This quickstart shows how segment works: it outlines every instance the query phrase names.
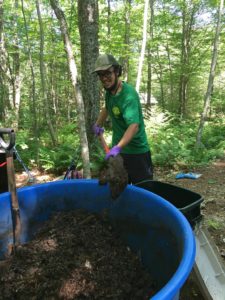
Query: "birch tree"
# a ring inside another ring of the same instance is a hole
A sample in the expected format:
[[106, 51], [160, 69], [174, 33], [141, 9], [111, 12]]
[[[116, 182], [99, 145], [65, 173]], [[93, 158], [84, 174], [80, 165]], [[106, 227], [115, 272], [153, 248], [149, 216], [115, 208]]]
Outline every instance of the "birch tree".
[[211, 64], [209, 76], [208, 81], [207, 90], [204, 99], [204, 105], [203, 110], [200, 121], [197, 133], [196, 144], [196, 148], [199, 148], [201, 145], [201, 140], [205, 122], [206, 119], [209, 111], [213, 86], [215, 75], [216, 66], [217, 64], [218, 50], [220, 38], [221, 28], [221, 20], [223, 13], [224, 4], [224, 0], [220, 0], [220, 2], [218, 10], [218, 16], [216, 28], [212, 54]]
[[83, 165], [84, 175], [85, 178], [91, 178], [90, 167], [89, 150], [86, 129], [85, 119], [84, 104], [78, 79], [78, 75], [77, 68], [72, 48], [72, 44], [69, 36], [67, 23], [65, 17], [64, 13], [59, 5], [57, 0], [50, 0], [51, 7], [52, 7], [59, 22], [62, 36], [66, 53], [70, 72], [72, 85], [74, 90], [75, 100], [77, 107], [76, 107], [78, 118], [78, 122], [79, 136], [81, 147], [81, 153]]

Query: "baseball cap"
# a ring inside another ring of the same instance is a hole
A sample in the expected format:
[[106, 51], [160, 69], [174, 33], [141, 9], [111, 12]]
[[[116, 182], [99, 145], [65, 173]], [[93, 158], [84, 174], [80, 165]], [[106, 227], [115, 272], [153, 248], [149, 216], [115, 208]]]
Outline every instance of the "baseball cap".
[[112, 66], [119, 66], [119, 64], [116, 59], [115, 59], [113, 55], [109, 54], [103, 54], [98, 57], [95, 63], [95, 68], [93, 72], [92, 73], [103, 70], [103, 71], [108, 69]]

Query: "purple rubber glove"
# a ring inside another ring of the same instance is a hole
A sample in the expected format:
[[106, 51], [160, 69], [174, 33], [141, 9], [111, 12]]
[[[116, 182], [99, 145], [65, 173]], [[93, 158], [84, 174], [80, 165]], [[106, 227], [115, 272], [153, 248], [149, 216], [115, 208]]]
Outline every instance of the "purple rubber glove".
[[121, 151], [121, 147], [117, 146], [115, 146], [111, 149], [110, 150], [107, 154], [106, 153], [105, 160], [108, 160], [110, 156], [114, 157], [120, 153]]
[[103, 134], [104, 130], [105, 129], [95, 124], [93, 126], [93, 131], [96, 136], [100, 136], [98, 135]]

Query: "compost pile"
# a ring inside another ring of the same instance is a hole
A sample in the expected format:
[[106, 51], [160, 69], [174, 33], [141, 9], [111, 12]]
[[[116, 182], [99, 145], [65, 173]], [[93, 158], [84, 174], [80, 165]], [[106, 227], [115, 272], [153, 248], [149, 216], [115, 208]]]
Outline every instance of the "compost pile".
[[148, 274], [143, 268], [138, 257], [133, 254], [123, 243], [120, 239], [118, 234], [112, 227], [108, 221], [106, 212], [101, 217], [94, 214], [87, 213], [81, 210], [76, 211], [56, 214], [47, 222], [41, 228], [33, 240], [26, 244], [19, 246], [15, 255], [8, 258], [0, 263], [0, 299], [112, 299], [116, 300], [131, 299], [149, 299], [153, 291], [152, 286], [153, 282]]
[[112, 199], [116, 199], [123, 191], [126, 187], [128, 183], [128, 174], [124, 166], [123, 159], [121, 155], [118, 155], [114, 157], [110, 157], [106, 162], [102, 169], [100, 170], [99, 181], [99, 185], [103, 185], [107, 183], [109, 184], [110, 191]]

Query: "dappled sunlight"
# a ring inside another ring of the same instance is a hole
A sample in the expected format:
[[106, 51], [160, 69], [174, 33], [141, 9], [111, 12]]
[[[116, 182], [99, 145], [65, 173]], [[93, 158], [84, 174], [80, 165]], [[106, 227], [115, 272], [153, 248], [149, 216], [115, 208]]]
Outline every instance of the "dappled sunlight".
[[25, 171], [21, 172], [16, 172], [15, 174], [16, 184], [17, 188], [24, 187], [22, 186], [27, 186], [39, 183], [43, 183], [52, 181], [57, 177], [53, 174], [49, 174], [45, 172], [37, 170], [38, 169], [34, 169], [29, 172], [32, 174], [33, 178], [32, 179], [34, 180], [30, 180], [29, 176]]

